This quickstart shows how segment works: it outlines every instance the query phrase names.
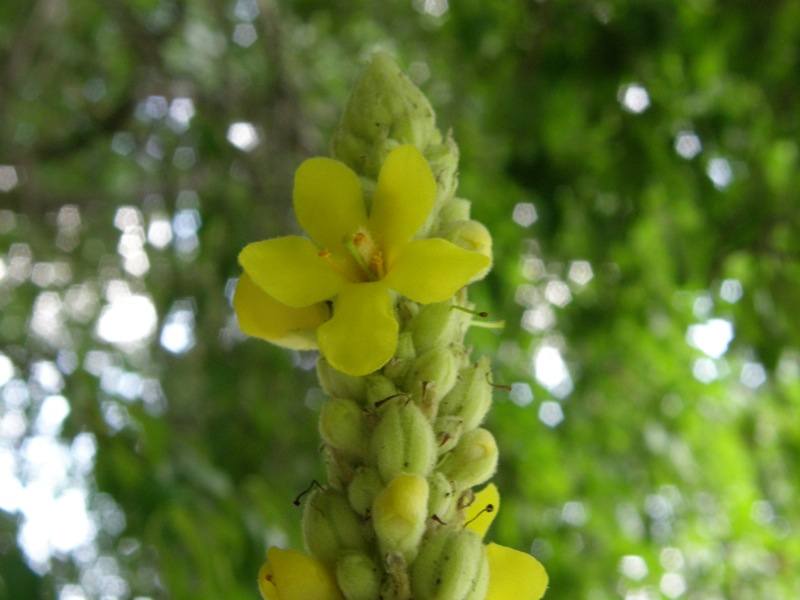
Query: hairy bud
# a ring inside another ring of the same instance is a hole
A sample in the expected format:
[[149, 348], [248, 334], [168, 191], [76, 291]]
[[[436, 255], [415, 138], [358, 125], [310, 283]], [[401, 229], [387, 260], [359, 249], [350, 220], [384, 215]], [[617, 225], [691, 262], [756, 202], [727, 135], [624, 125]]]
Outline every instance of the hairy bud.
[[489, 579], [488, 563], [485, 548], [480, 537], [475, 533], [462, 527], [448, 526], [437, 530], [424, 540], [419, 554], [411, 569], [411, 585], [414, 598], [429, 600], [475, 600], [484, 598], [488, 587]]

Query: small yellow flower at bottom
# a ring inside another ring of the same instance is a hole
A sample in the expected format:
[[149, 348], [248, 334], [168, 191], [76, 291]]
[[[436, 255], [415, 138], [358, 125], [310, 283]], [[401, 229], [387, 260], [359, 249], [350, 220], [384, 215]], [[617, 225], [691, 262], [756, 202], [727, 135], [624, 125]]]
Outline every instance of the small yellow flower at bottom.
[[486, 550], [489, 563], [490, 577], [486, 600], [538, 600], [543, 597], [548, 585], [548, 577], [544, 568], [534, 557], [526, 553], [493, 543], [489, 543]]
[[264, 600], [344, 600], [336, 584], [333, 575], [320, 563], [300, 552], [272, 547], [268, 550], [267, 557], [268, 561], [262, 565], [258, 575], [258, 584], [261, 595]]
[[[529, 554], [490, 542], [486, 549], [489, 565], [489, 585], [486, 600], [538, 600], [543, 597], [548, 585], [548, 576], [542, 564]], [[500, 503], [499, 492], [494, 484], [490, 484], [476, 494], [474, 502], [466, 510], [466, 527], [474, 531], [483, 537], [497, 514]]]

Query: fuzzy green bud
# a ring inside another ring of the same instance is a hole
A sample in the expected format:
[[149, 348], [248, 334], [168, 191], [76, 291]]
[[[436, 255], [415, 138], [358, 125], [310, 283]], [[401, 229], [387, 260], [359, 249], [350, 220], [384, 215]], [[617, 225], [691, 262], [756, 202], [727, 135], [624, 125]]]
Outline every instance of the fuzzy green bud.
[[365, 553], [346, 553], [339, 559], [336, 566], [336, 578], [340, 589], [344, 595], [346, 600], [374, 600], [379, 597], [381, 582], [381, 573], [375, 563]]
[[496, 470], [498, 458], [498, 451], [495, 439], [487, 429], [477, 428], [463, 434], [459, 442], [453, 450], [444, 456], [439, 466], [438, 470], [455, 483], [457, 489], [467, 489], [489, 480]]
[[413, 560], [426, 526], [429, 493], [428, 484], [423, 476], [404, 473], [400, 473], [386, 486], [376, 498], [372, 510], [372, 519], [381, 552], [385, 553], [396, 552], [400, 553], [409, 561]]
[[367, 551], [368, 543], [363, 533], [360, 519], [351, 508], [345, 496], [332, 490], [316, 490], [311, 496], [305, 506], [303, 522], [303, 537], [307, 549], [316, 559], [328, 566], [332, 566], [344, 551]]
[[351, 400], [340, 398], [330, 398], [322, 407], [319, 422], [319, 430], [322, 438], [331, 447], [350, 457], [363, 457], [368, 443], [369, 434], [364, 415], [363, 409]]
[[443, 416], [435, 420], [434, 427], [434, 431], [437, 442], [437, 451], [439, 455], [449, 452], [459, 441], [464, 428], [463, 421], [460, 417], [452, 416]]
[[351, 376], [338, 371], [331, 366], [325, 358], [320, 355], [317, 364], [317, 373], [318, 379], [323, 390], [329, 396], [333, 397], [350, 398], [360, 402], [364, 398], [365, 392], [365, 383], [364, 378]]
[[463, 430], [468, 431], [478, 426], [483, 420], [491, 405], [492, 399], [492, 387], [489, 382], [489, 378], [491, 370], [490, 361], [487, 357], [481, 357], [476, 363], [465, 368], [460, 371], [458, 380], [454, 386], [439, 404], [439, 415], [457, 416], [463, 420]]
[[489, 571], [485, 548], [479, 535], [470, 530], [454, 526], [447, 526], [439, 529], [424, 540], [419, 554], [411, 569], [411, 586], [414, 598], [429, 600], [475, 600], [484, 598], [488, 587]]
[[456, 382], [458, 372], [455, 358], [449, 348], [434, 348], [420, 355], [414, 362], [405, 379], [404, 385], [412, 394], [415, 400], [427, 409], [428, 414], [435, 415], [439, 400], [449, 392]]
[[416, 349], [415, 349], [411, 333], [407, 332], [401, 332], [398, 336], [398, 344], [395, 353], [396, 357], [405, 361], [411, 361], [415, 359], [417, 355]]
[[398, 391], [394, 383], [388, 378], [383, 375], [375, 373], [370, 375], [365, 378], [366, 382], [366, 399], [368, 406], [373, 406], [388, 399], [396, 395]]
[[429, 489], [429, 496], [428, 511], [430, 515], [435, 515], [441, 520], [445, 522], [449, 521], [451, 517], [451, 513], [455, 507], [456, 495], [452, 482], [444, 475], [437, 471], [432, 474], [428, 479]]
[[347, 489], [348, 499], [352, 508], [360, 515], [365, 517], [369, 514], [377, 494], [383, 489], [384, 485], [376, 468], [368, 467], [359, 467], [356, 471], [354, 476]]
[[436, 456], [436, 444], [432, 427], [418, 406], [409, 400], [395, 399], [386, 404], [380, 414], [380, 420], [372, 436], [371, 449], [377, 464], [378, 471], [385, 482], [389, 482], [402, 472], [427, 476], [432, 469]]
[[341, 122], [332, 140], [332, 153], [335, 158], [346, 163], [358, 173], [376, 181], [381, 166], [391, 149], [402, 144], [411, 144], [423, 151], [430, 145], [439, 143], [442, 137], [435, 126], [435, 115], [432, 107], [425, 96], [408, 78], [386, 53], [375, 53], [355, 86], [345, 108]]
[[460, 343], [472, 315], [454, 307], [453, 301], [450, 299], [443, 302], [423, 305], [410, 324], [410, 328], [416, 350], [420, 354], [432, 349], [444, 347], [452, 343]]

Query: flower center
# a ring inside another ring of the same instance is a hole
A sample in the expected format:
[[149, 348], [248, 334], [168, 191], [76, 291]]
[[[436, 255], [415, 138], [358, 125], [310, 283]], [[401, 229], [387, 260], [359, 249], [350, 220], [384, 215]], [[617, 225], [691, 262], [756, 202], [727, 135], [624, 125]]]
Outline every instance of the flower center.
[[346, 275], [350, 280], [359, 281], [377, 281], [385, 277], [385, 267], [382, 252], [366, 229], [362, 227], [353, 234], [347, 236], [341, 241], [357, 264], [361, 276], [354, 276], [353, 271], [334, 258], [329, 250], [323, 250], [319, 252], [319, 256], [328, 262], [335, 268]]

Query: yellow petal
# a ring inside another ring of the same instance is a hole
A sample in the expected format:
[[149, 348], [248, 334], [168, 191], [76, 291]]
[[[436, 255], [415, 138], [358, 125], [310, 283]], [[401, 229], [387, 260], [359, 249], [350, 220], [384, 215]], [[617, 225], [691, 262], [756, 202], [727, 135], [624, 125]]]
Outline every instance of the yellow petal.
[[317, 336], [320, 350], [333, 368], [349, 375], [362, 376], [381, 368], [393, 355], [397, 346], [398, 324], [394, 315], [392, 297], [383, 282], [347, 284], [335, 299], [333, 317], [318, 329]]
[[280, 346], [300, 350], [317, 349], [316, 328], [328, 319], [330, 312], [326, 303], [319, 303], [301, 308], [293, 308], [280, 303], [258, 287], [245, 272], [238, 281], [234, 295], [233, 303], [241, 330], [247, 335], [263, 339]]
[[370, 213], [369, 229], [374, 235], [377, 243], [383, 249], [386, 261], [391, 263], [398, 248], [413, 237], [424, 223], [433, 208], [436, 196], [436, 184], [430, 169], [424, 157], [413, 145], [403, 145], [390, 152], [380, 171]]
[[490, 572], [490, 580], [486, 600], [539, 600], [544, 594], [548, 584], [548, 576], [543, 566], [533, 557], [529, 554], [496, 544], [491, 543], [486, 546]]
[[267, 554], [268, 562], [261, 566], [258, 578], [259, 589], [264, 600], [341, 600], [342, 596], [331, 573], [315, 560], [299, 552], [291, 550], [284, 550], [272, 547]]
[[310, 240], [297, 236], [288, 236], [248, 244], [239, 255], [239, 261], [243, 268], [257, 286], [283, 304], [294, 307], [304, 307], [326, 300], [336, 295], [347, 280], [346, 276], [336, 269], [328, 262], [319, 256], [319, 251]]
[[489, 257], [465, 250], [448, 241], [438, 238], [413, 241], [402, 247], [394, 263], [390, 265], [387, 275], [383, 280], [390, 288], [419, 303], [441, 302], [452, 296], [458, 289], [467, 284], [474, 275], [490, 263]]
[[482, 490], [476, 494], [473, 503], [466, 510], [465, 526], [479, 534], [483, 538], [494, 519], [499, 509], [500, 503], [500, 497], [496, 486], [490, 483]]
[[295, 173], [294, 190], [293, 195], [295, 212], [300, 225], [320, 249], [327, 249], [336, 254], [346, 254], [341, 240], [346, 236], [352, 235], [367, 222], [366, 211], [360, 182], [356, 174], [343, 163], [327, 158], [312, 158], [302, 163]]

